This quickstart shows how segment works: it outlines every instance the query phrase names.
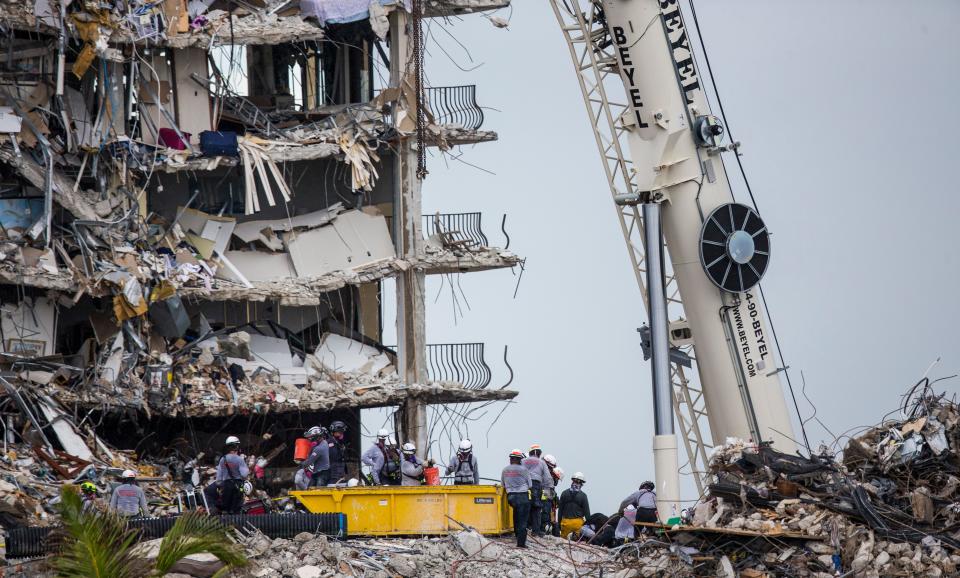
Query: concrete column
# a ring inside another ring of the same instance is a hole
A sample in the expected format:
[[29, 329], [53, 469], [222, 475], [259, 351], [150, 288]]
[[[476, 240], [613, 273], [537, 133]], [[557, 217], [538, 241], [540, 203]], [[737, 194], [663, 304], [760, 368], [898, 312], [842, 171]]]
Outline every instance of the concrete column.
[[[425, 274], [412, 269], [402, 273], [397, 279], [397, 324], [399, 371], [405, 383], [424, 383], [427, 379], [425, 325]], [[395, 162], [394, 211], [393, 226], [397, 252], [404, 258], [422, 255], [421, 182], [416, 175], [417, 157], [415, 139], [411, 135], [401, 137]], [[410, 15], [402, 10], [395, 10], [390, 16], [390, 46], [391, 86], [414, 85], [412, 23]], [[415, 444], [420, 457], [426, 457], [428, 440], [426, 404], [421, 400], [408, 399], [401, 408], [402, 425], [400, 444], [410, 441]], [[408, 117], [416, 118], [416, 110], [407, 110]], [[402, 98], [398, 106], [404, 106]], [[410, 103], [411, 108], [417, 103]]]

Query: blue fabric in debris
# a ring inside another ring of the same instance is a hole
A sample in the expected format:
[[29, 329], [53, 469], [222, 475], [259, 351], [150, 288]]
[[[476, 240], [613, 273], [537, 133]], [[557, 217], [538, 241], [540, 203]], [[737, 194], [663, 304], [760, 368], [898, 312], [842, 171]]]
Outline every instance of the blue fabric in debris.
[[323, 24], [340, 24], [358, 21], [369, 18], [369, 6], [372, 1], [377, 1], [383, 6], [390, 6], [395, 5], [402, 1], [405, 9], [411, 10], [411, 0], [300, 0], [301, 17], [313, 17]]

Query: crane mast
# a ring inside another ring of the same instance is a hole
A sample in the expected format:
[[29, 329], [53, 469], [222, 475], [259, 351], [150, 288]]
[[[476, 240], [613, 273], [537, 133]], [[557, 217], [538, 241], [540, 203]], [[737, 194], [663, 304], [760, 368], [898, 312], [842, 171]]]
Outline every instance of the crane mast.
[[[650, 319], [655, 412], [654, 457], [662, 517], [672, 517], [678, 508], [679, 486], [673, 419], [662, 414], [678, 407], [686, 392], [686, 380], [675, 380], [678, 362], [670, 372], [671, 353], [684, 345], [696, 360], [705, 408], [677, 416], [684, 427], [706, 415], [714, 446], [731, 437], [773, 442], [780, 451], [795, 452], [793, 432], [757, 285], [770, 261], [769, 232], [753, 208], [736, 203], [720, 155], [736, 147], [722, 147], [723, 126], [711, 113], [702, 87], [678, 0], [551, 0], [569, 44], [613, 194]], [[691, 462], [704, 466], [704, 441], [695, 422], [695, 436], [683, 431]], [[605, 79], [616, 74], [622, 82], [626, 101], [621, 107], [612, 103]], [[632, 206], [637, 236], [628, 231], [624, 207]], [[662, 319], [669, 303], [674, 314], [681, 302], [683, 319]], [[664, 243], [673, 275], [661, 266]], [[674, 281], [679, 295], [673, 298], [664, 287]], [[601, 110], [611, 125], [603, 131]], [[635, 237], [643, 241], [642, 252]]]

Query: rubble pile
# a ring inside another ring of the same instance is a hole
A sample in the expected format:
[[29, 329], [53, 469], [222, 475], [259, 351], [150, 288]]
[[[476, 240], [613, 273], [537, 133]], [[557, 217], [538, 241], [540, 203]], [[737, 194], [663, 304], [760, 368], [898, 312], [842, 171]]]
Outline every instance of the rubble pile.
[[301, 578], [327, 578], [347, 576], [364, 576], [368, 578], [420, 577], [427, 578], [455, 576], [469, 578], [512, 578], [550, 576], [634, 576], [638, 574], [617, 573], [635, 564], [637, 560], [618, 560], [617, 553], [607, 549], [550, 537], [528, 541], [528, 549], [518, 549], [507, 539], [487, 539], [474, 531], [464, 530], [445, 537], [412, 539], [353, 539], [338, 541], [306, 533], [297, 535], [293, 540], [279, 539], [271, 540], [261, 535], [255, 535], [246, 541], [251, 560], [250, 575], [263, 578], [279, 578], [283, 576], [295, 576]]
[[[929, 576], [956, 576], [960, 562], [960, 535], [956, 524], [960, 501], [960, 406], [943, 394], [936, 394], [925, 379], [905, 396], [900, 419], [886, 421], [849, 440], [839, 461], [824, 448], [809, 458], [784, 454], [768, 447], [731, 439], [711, 457], [711, 469], [716, 481], [710, 485], [709, 496], [687, 514], [691, 526], [724, 533], [745, 532], [772, 539], [798, 542], [787, 557], [786, 551], [772, 563], [748, 545], [738, 552], [736, 568], [767, 572], [783, 572], [783, 563], [791, 566], [789, 575], [829, 575], [824, 573], [856, 571], [858, 576], [920, 575]], [[805, 537], [814, 537], [818, 540], [799, 543]]]

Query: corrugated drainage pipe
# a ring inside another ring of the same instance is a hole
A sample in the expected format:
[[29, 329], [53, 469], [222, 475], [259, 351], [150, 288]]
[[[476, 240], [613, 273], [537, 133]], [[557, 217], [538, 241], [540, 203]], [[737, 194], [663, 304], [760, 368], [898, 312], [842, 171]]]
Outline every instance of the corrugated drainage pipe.
[[[271, 538], [291, 538], [300, 533], [307, 532], [343, 538], [347, 537], [347, 524], [346, 515], [339, 513], [302, 513], [298, 514], [226, 515], [218, 517], [224, 524], [240, 529], [255, 528]], [[9, 559], [41, 556], [51, 551], [53, 544], [48, 539], [52, 527], [25, 527], [11, 530], [6, 535], [6, 557]], [[161, 538], [173, 527], [177, 517], [147, 518], [130, 520], [130, 526], [141, 530], [139, 539], [146, 540]]]

